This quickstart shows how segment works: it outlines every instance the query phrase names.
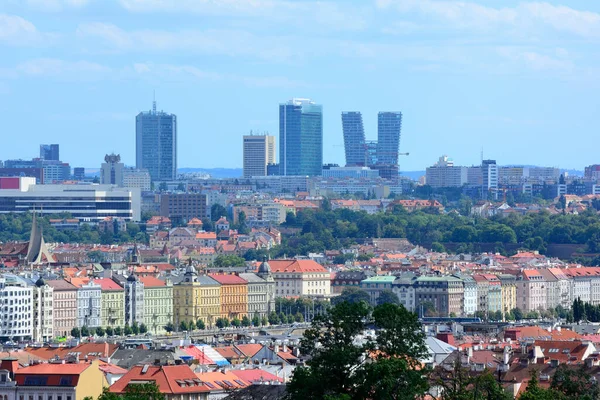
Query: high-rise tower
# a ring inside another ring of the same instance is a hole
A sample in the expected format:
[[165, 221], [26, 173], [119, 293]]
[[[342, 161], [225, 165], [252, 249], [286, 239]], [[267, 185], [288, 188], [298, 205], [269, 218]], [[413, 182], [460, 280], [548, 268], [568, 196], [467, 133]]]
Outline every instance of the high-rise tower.
[[162, 111], [157, 112], [156, 107], [156, 102], [153, 102], [153, 109], [147, 112], [142, 112], [137, 115], [136, 120], [136, 169], [143, 169], [148, 169], [151, 179], [155, 181], [175, 180], [177, 171], [177, 120], [176, 115], [166, 113]]
[[344, 145], [346, 162], [346, 166], [366, 166], [368, 157], [362, 116], [360, 112], [342, 112], [342, 124], [344, 140]]
[[275, 137], [267, 135], [254, 135], [253, 134], [243, 136], [243, 174], [244, 178], [250, 178], [254, 176], [267, 176], [267, 165], [275, 163]]
[[402, 112], [378, 112], [378, 133], [377, 156], [377, 163], [384, 165], [398, 165], [399, 148], [402, 118]]
[[295, 98], [285, 103], [279, 105], [279, 125], [280, 129], [279, 150], [280, 175], [296, 175], [317, 176], [321, 174], [323, 159], [323, 119], [322, 106], [316, 104], [309, 99]]

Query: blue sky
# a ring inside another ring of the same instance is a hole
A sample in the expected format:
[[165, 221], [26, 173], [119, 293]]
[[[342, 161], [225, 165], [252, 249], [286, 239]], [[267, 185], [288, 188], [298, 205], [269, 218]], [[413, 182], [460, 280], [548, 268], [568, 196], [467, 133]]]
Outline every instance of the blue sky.
[[252, 130], [278, 135], [278, 104], [292, 97], [309, 97], [324, 105], [324, 161], [344, 164], [340, 112], [354, 110], [362, 111], [368, 138], [376, 138], [376, 112], [401, 110], [404, 115], [401, 149], [411, 154], [400, 161], [402, 170], [418, 170], [432, 164], [444, 153], [462, 165], [478, 164], [482, 147], [486, 158], [496, 158], [500, 164], [533, 164], [583, 169], [585, 165], [600, 162], [596, 145], [600, 134], [600, 2], [588, 0], [533, 2], [519, 1], [365, 0], [359, 1], [253, 0], [1, 0], [0, 9], [0, 106], [3, 111], [1, 159], [36, 157], [39, 143], [61, 143], [61, 157], [75, 166], [98, 168], [106, 152], [119, 152], [126, 164], [134, 165], [135, 114], [151, 107], [153, 90], [160, 109], [177, 114], [179, 121], [179, 167], [241, 167], [241, 136]]

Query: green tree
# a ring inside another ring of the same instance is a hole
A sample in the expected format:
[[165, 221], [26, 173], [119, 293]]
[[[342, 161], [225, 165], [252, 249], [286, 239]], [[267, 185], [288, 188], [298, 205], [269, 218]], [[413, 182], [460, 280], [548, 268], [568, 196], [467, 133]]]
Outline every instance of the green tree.
[[95, 330], [95, 335], [99, 337], [103, 337], [105, 334], [105, 330], [101, 327], [97, 327]]
[[257, 312], [255, 312], [255, 313], [252, 320], [252, 325], [256, 327], [260, 326], [261, 322], [260, 314]]
[[521, 310], [518, 308], [514, 308], [511, 312], [514, 317], [515, 320], [520, 321], [518, 320], [523, 320], [524, 316], [522, 310]]
[[561, 364], [552, 378], [551, 387], [553, 391], [561, 394], [566, 399], [593, 400], [600, 398], [600, 388], [598, 382], [594, 379], [583, 365], [576, 369], [568, 367], [563, 364]]
[[179, 327], [179, 332], [188, 331], [189, 327], [188, 323], [185, 321], [181, 321]]
[[139, 332], [140, 334], [144, 334], [148, 332], [148, 330], [147, 326], [143, 323], [141, 324], [140, 324], [139, 328]]
[[139, 326], [137, 322], [138, 321], [134, 321], [131, 326], [131, 330], [134, 335], [140, 334], [139, 333]]
[[269, 314], [268, 319], [268, 323], [271, 325], [277, 325], [280, 323], [280, 319], [278, 314], [273, 311]]
[[107, 336], [113, 336], [114, 334], [114, 329], [110, 326], [108, 326], [105, 331]]
[[219, 204], [216, 203], [211, 206], [211, 218], [213, 222], [217, 221], [218, 220], [222, 217], [226, 217], [227, 216], [227, 212], [226, 208]]
[[76, 327], [73, 327], [71, 331], [71, 336], [74, 337], [80, 337], [81, 335], [80, 329]]
[[84, 337], [90, 336], [90, 331], [88, 327], [84, 325], [81, 329], [81, 336]]
[[370, 297], [368, 293], [363, 290], [356, 288], [349, 287], [344, 289], [340, 295], [335, 297], [331, 300], [334, 305], [342, 302], [346, 302], [355, 303], [363, 301], [368, 303], [370, 301]]
[[391, 304], [399, 305], [400, 303], [399, 299], [396, 293], [389, 289], [384, 289], [379, 295], [377, 300], [377, 304], [379, 305], [388, 303]]
[[[371, 314], [369, 305], [363, 302], [355, 303], [342, 302], [328, 310], [325, 314], [314, 319], [310, 328], [305, 331], [301, 344], [301, 351], [309, 357], [306, 366], [298, 366], [287, 389], [291, 399], [343, 398], [348, 399], [413, 399], [424, 394], [428, 388], [427, 371], [422, 369], [420, 361], [427, 353], [423, 334], [416, 315], [407, 311], [404, 307], [391, 304], [384, 304], [376, 307]], [[354, 338], [365, 330], [367, 324], [375, 326], [378, 334], [376, 339], [367, 339], [364, 344], [357, 344]], [[369, 359], [368, 363], [364, 359], [365, 354]], [[318, 342], [322, 346], [314, 346]]]
[[206, 329], [206, 327], [204, 321], [202, 319], [198, 319], [196, 322], [196, 328], [200, 330], [202, 330]]
[[236, 327], [236, 328], [240, 327], [241, 323], [241, 321], [237, 318], [233, 318], [231, 321], [231, 326]]
[[114, 333], [116, 336], [120, 336], [122, 335], [122, 331], [121, 327], [118, 326], [114, 328]]
[[545, 389], [539, 386], [538, 374], [537, 370], [533, 370], [525, 392], [523, 392], [519, 398], [519, 400], [556, 400], [556, 394], [553, 390]]
[[213, 263], [214, 267], [243, 267], [246, 263], [245, 259], [236, 255], [218, 255], [215, 259]]
[[261, 326], [267, 326], [269, 323], [269, 318], [268, 320], [267, 316], [263, 316], [261, 319]]
[[165, 331], [168, 332], [173, 332], [175, 329], [174, 324], [172, 322], [168, 322], [164, 327]]
[[126, 324], [124, 328], [123, 333], [125, 336], [129, 336], [129, 335], [133, 334], [133, 330], [132, 329], [129, 325], [130, 324]]
[[251, 322], [249, 318], [245, 315], [244, 315], [241, 321], [241, 325], [244, 327], [247, 327], [251, 325]]

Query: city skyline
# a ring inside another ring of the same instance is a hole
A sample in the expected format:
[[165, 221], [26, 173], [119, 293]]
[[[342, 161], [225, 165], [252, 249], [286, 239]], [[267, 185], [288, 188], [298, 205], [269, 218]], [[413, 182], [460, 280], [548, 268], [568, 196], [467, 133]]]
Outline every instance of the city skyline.
[[[600, 4], [582, 0], [538, 2], [507, 0], [501, 7], [482, 1], [375, 1], [275, 2], [267, 0], [243, 4], [221, 1], [206, 3], [184, 2], [175, 6], [161, 0], [105, 1], [30, 0], [25, 2], [9, 1], [0, 5], [0, 46], [6, 55], [0, 63], [0, 105], [10, 117], [3, 128], [8, 133], [0, 152], [0, 159], [36, 157], [37, 151], [26, 143], [60, 143], [61, 157], [75, 166], [96, 167], [106, 153], [120, 153], [128, 166], [134, 164], [135, 148], [133, 117], [150, 101], [155, 89], [161, 103], [181, 119], [179, 166], [184, 167], [242, 167], [242, 148], [232, 145], [226, 158], [220, 156], [221, 150], [250, 130], [276, 132], [278, 125], [277, 103], [294, 96], [315, 98], [323, 105], [324, 162], [344, 164], [343, 137], [339, 114], [344, 110], [362, 110], [365, 127], [375, 127], [377, 110], [402, 110], [404, 116], [402, 150], [412, 154], [400, 160], [400, 170], [423, 170], [441, 154], [450, 154], [466, 165], [479, 163], [482, 147], [486, 158], [502, 159], [505, 164], [559, 165], [563, 168], [580, 168], [598, 161], [592, 146], [556, 146], [570, 136], [582, 142], [594, 142], [597, 129], [598, 56], [594, 49], [600, 30]], [[101, 139], [93, 146], [82, 146], [81, 136]], [[236, 109], [236, 118], [228, 118], [231, 109]]]

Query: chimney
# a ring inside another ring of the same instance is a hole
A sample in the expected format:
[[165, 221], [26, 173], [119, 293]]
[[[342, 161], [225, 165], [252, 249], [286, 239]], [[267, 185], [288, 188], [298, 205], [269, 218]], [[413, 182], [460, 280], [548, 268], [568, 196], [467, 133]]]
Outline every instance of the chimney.
[[19, 368], [19, 364], [17, 359], [15, 358], [7, 358], [2, 360], [0, 364], [0, 369], [4, 369], [9, 371], [9, 375], [12, 379], [14, 378], [14, 374]]

